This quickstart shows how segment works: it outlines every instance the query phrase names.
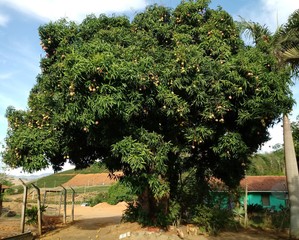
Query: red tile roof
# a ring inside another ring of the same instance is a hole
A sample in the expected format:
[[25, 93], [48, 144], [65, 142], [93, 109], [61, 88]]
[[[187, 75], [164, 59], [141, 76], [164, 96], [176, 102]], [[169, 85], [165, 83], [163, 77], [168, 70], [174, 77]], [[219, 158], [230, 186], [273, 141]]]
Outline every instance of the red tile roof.
[[248, 187], [248, 191], [251, 192], [264, 192], [283, 191], [287, 191], [287, 186], [286, 177], [284, 176], [247, 176], [247, 177], [241, 180], [240, 184], [243, 189], [245, 189], [246, 182], [247, 180]]

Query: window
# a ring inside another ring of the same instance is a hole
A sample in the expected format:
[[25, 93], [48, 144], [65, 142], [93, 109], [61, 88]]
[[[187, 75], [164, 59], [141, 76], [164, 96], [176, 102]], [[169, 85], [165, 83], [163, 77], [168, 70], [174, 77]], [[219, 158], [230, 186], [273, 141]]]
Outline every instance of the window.
[[264, 193], [261, 195], [262, 199], [262, 205], [265, 206], [270, 206], [270, 195], [268, 193]]

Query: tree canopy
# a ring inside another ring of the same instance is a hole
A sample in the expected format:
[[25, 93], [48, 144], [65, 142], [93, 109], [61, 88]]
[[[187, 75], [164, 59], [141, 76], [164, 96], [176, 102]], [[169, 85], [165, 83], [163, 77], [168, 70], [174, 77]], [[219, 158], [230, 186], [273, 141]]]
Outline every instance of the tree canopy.
[[123, 16], [90, 15], [79, 24], [64, 19], [46, 24], [39, 28], [41, 44], [45, 54], [40, 63], [42, 73], [37, 76], [37, 81], [30, 93], [27, 110], [19, 110], [9, 107], [6, 114], [9, 125], [3, 157], [4, 162], [12, 167], [20, 167], [30, 172], [52, 166], [57, 171], [68, 160], [78, 168], [84, 168], [99, 159], [107, 164], [110, 170], [122, 170], [125, 175], [124, 180], [132, 186], [139, 195], [151, 196], [156, 205], [163, 200], [175, 197], [178, 191], [178, 180], [182, 173], [191, 169], [195, 170], [197, 182], [202, 183], [213, 176], [221, 179], [229, 186], [235, 186], [243, 176], [251, 154], [257, 151], [261, 144], [269, 139], [268, 128], [280, 118], [282, 112], [292, 109], [293, 101], [289, 87], [291, 82], [288, 69], [278, 68], [278, 62], [271, 53], [267, 39], [254, 46], [246, 46], [240, 36], [240, 31], [230, 15], [220, 8], [211, 9], [207, 0], [184, 1], [174, 9], [156, 5], [147, 7], [145, 11], [137, 14], [132, 21]]
[[246, 173], [251, 176], [281, 175], [285, 175], [285, 174], [284, 152], [282, 146], [279, 146], [279, 148], [270, 153], [262, 153], [254, 154], [250, 159], [251, 161], [250, 166]]

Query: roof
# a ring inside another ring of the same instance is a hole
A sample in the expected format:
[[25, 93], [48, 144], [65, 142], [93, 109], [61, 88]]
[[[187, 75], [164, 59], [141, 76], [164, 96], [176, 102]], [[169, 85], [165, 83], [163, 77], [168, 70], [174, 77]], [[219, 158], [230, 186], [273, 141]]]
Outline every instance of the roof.
[[248, 188], [248, 192], [274, 192], [272, 191], [279, 192], [286, 192], [287, 190], [287, 186], [286, 177], [284, 176], [247, 176], [247, 177], [241, 180], [240, 184], [243, 189], [245, 189], [246, 183], [247, 181]]

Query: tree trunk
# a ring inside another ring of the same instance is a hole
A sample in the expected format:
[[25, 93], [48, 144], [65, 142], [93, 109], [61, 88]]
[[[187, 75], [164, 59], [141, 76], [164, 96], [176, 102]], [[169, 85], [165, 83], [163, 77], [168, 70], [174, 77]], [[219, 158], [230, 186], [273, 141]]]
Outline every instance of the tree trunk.
[[2, 214], [2, 185], [0, 182], [0, 217]]
[[286, 172], [288, 190], [290, 209], [290, 237], [295, 239], [299, 239], [299, 185], [298, 168], [295, 151], [294, 146], [291, 129], [289, 120], [287, 115], [284, 115], [283, 118], [284, 145], [285, 158]]

